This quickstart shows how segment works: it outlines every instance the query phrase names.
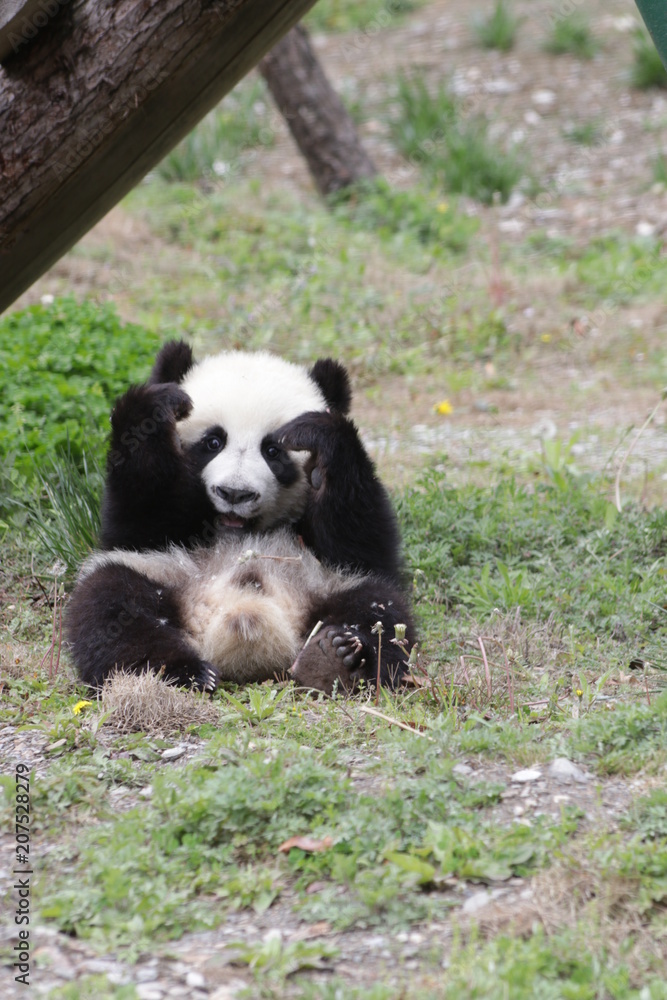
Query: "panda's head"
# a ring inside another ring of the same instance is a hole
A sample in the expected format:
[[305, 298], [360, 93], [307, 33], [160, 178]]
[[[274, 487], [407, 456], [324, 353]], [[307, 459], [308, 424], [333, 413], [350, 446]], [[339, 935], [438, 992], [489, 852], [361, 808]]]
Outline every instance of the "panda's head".
[[219, 524], [228, 529], [264, 531], [282, 523], [298, 520], [304, 510], [309, 486], [304, 471], [308, 455], [302, 452], [289, 452], [281, 445], [276, 432], [287, 422], [308, 411], [348, 411], [351, 397], [347, 373], [341, 365], [329, 359], [319, 361], [309, 370], [266, 352], [230, 351], [207, 357], [195, 364], [189, 347], [181, 342], [172, 342], [161, 349], [150, 382], [177, 382], [193, 401], [191, 413], [177, 424], [178, 435], [191, 463], [199, 470], [209, 498], [218, 513]]

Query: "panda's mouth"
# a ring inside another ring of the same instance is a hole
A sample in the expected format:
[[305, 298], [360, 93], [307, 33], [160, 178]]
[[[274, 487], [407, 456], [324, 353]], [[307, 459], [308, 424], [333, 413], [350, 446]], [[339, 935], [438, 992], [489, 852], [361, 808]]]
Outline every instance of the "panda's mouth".
[[222, 514], [222, 513], [217, 516], [222, 526], [238, 530], [245, 529], [249, 523], [249, 519], [244, 519], [236, 515], [230, 514]]

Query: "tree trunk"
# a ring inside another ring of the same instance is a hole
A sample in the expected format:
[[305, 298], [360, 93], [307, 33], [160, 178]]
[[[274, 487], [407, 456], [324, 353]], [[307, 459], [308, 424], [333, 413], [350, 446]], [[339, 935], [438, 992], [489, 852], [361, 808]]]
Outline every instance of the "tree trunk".
[[375, 176], [376, 168], [360, 143], [354, 124], [341, 100], [328, 81], [312, 49], [308, 34], [302, 25], [296, 25], [271, 51], [260, 63], [259, 68], [281, 113], [285, 118], [292, 134], [307, 163], [320, 194], [327, 195], [362, 179]]
[[24, 4], [16, 31], [14, 20], [5, 26], [1, 43], [12, 50], [0, 67], [0, 309], [5, 309], [87, 231], [188, 133], [312, 5], [313, 0], [40, 0], [36, 13]]

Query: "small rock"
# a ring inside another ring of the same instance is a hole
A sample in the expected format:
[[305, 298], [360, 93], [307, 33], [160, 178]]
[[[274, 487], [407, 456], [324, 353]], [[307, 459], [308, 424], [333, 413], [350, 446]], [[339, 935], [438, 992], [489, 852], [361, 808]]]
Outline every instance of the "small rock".
[[462, 762], [454, 765], [452, 769], [452, 773], [459, 776], [464, 777], [471, 775], [473, 772], [473, 768], [469, 765]]
[[214, 993], [210, 995], [210, 1000], [235, 1000], [242, 992], [248, 988], [248, 983], [241, 979], [231, 979], [225, 984], [216, 989]]
[[91, 973], [98, 973], [102, 974], [112, 972], [117, 972], [121, 971], [121, 967], [114, 960], [108, 959], [87, 959], [80, 963], [79, 969], [84, 972]]
[[538, 106], [544, 108], [550, 107], [556, 102], [556, 93], [547, 89], [541, 89], [533, 92], [531, 96], [532, 102]]
[[164, 990], [154, 984], [148, 983], [139, 983], [135, 988], [138, 1000], [162, 1000], [164, 994]]
[[487, 93], [500, 94], [509, 94], [514, 92], [518, 89], [518, 85], [516, 83], [505, 78], [497, 78], [483, 82], [483, 88]]
[[492, 894], [487, 890], [481, 890], [472, 894], [464, 903], [462, 907], [462, 912], [469, 915], [476, 913], [492, 902], [493, 898]]
[[561, 783], [568, 784], [574, 781], [579, 783], [583, 783], [589, 781], [589, 776], [575, 764], [566, 758], [561, 757], [554, 760], [549, 766], [548, 771], [551, 776], [556, 778]]
[[147, 966], [143, 966], [136, 969], [135, 976], [136, 981], [140, 983], [145, 983], [154, 982], [158, 977], [157, 968], [152, 964]]
[[186, 985], [192, 988], [203, 988], [205, 985], [205, 977], [201, 973], [194, 971], [187, 972], [185, 979]]
[[515, 782], [524, 783], [539, 780], [542, 776], [541, 770], [533, 769], [524, 769], [517, 772], [511, 776], [511, 781]]
[[181, 744], [178, 746], [164, 750], [161, 755], [162, 760], [174, 760], [184, 755], [187, 749], [187, 745]]

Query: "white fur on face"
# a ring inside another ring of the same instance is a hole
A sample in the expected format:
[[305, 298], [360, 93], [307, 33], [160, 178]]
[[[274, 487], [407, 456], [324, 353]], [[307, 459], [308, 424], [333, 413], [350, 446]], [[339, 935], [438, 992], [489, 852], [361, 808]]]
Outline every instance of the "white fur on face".
[[[262, 439], [285, 423], [305, 412], [326, 410], [326, 400], [305, 369], [266, 352], [225, 352], [205, 359], [193, 367], [181, 384], [193, 401], [192, 413], [177, 425], [178, 434], [186, 447], [195, 445], [209, 429], [219, 426], [227, 433], [226, 447], [205, 466], [202, 475], [212, 502], [221, 514], [232, 514], [244, 520], [251, 520], [258, 529], [267, 529], [282, 521], [297, 519], [302, 513], [307, 486], [303, 474], [291, 487], [282, 486], [276, 479], [260, 451]], [[232, 505], [215, 492], [216, 487], [257, 493], [257, 497]], [[305, 462], [307, 453], [292, 453], [293, 460], [301, 467]]]

